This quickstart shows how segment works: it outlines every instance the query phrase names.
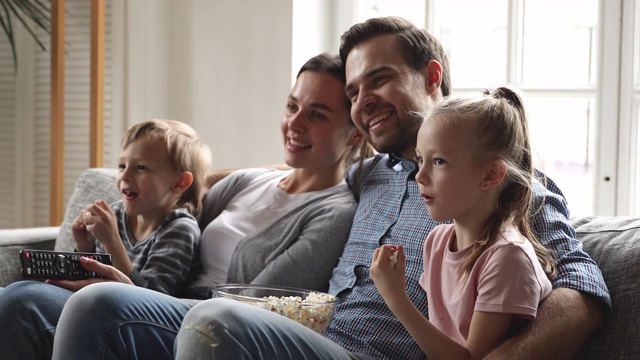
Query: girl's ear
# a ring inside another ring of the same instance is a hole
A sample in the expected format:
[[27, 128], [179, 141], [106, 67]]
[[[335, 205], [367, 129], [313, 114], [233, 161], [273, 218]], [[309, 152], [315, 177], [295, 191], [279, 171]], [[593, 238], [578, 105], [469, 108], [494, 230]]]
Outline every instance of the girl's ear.
[[174, 189], [180, 193], [185, 191], [192, 185], [193, 181], [193, 175], [190, 171], [186, 171], [181, 173], [178, 179], [174, 185]]
[[504, 179], [506, 175], [506, 164], [501, 160], [494, 160], [490, 165], [486, 172], [481, 184], [481, 190], [487, 190], [495, 187], [501, 184]]

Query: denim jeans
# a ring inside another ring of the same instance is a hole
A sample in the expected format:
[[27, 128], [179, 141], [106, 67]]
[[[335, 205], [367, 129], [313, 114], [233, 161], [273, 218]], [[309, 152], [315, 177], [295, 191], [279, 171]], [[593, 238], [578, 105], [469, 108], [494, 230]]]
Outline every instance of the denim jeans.
[[75, 293], [55, 286], [33, 281], [22, 281], [0, 289], [0, 353], [3, 359], [174, 359], [174, 353], [180, 359], [371, 359], [366, 356], [351, 353], [319, 334], [281, 315], [228, 299], [211, 299], [203, 302], [175, 298], [155, 291], [118, 283], [107, 282], [90, 285]]
[[0, 352], [2, 359], [51, 359], [51, 354], [56, 324], [66, 301], [74, 293], [63, 288], [34, 281], [20, 281], [9, 285], [4, 288], [0, 288], [0, 344]]
[[183, 318], [196, 301], [182, 300], [155, 291], [119, 283], [108, 282], [90, 285], [79, 291], [69, 298], [60, 317], [54, 342], [53, 359], [174, 359], [174, 342]]
[[182, 300], [154, 291], [124, 284], [107, 282], [90, 285], [75, 293], [55, 286], [33, 281], [24, 281], [12, 284], [0, 290], [0, 329], [4, 329], [0, 338], [0, 352], [2, 359], [173, 359], [175, 338], [183, 318], [196, 301]]
[[366, 356], [351, 353], [318, 333], [283, 316], [249, 305], [228, 299], [211, 299], [195, 305], [186, 315], [176, 340], [176, 360], [205, 359], [353, 359], [372, 359]]

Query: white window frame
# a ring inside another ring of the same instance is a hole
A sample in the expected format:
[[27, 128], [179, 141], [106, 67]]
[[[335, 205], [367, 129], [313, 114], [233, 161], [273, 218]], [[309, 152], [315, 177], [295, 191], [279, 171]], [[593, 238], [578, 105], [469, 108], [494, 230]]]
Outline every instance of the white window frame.
[[[619, 129], [617, 147], [617, 159], [618, 187], [616, 207], [616, 215], [628, 215], [635, 216], [640, 215], [638, 183], [638, 158], [637, 154], [638, 148], [638, 106], [640, 94], [636, 81], [640, 67], [638, 54], [640, 50], [637, 45], [639, 37], [640, 21], [640, 13], [637, 0], [621, 0], [617, 2], [602, 2], [601, 6], [605, 8], [604, 13], [622, 20], [621, 21], [618, 37], [620, 42], [619, 77], [619, 105], [618, 123]], [[613, 5], [619, 3], [615, 8], [619, 13], [613, 11]], [[612, 37], [603, 40], [613, 41]], [[609, 76], [617, 75], [610, 71]], [[616, 22], [614, 17], [610, 23]], [[609, 99], [612, 103], [615, 99]]]
[[596, 159], [595, 166], [595, 202], [595, 211], [597, 215], [611, 216], [620, 215], [628, 215], [633, 210], [628, 207], [630, 193], [632, 195], [629, 167], [618, 166], [624, 164], [631, 164], [631, 159], [625, 153], [628, 149], [636, 147], [635, 140], [631, 143], [630, 133], [627, 129], [631, 122], [629, 118], [623, 115], [623, 107], [620, 101], [621, 87], [620, 80], [624, 74], [621, 67], [622, 37], [621, 21], [623, 1], [600, 0], [599, 23], [599, 54], [598, 58], [599, 68], [598, 75], [597, 122], [598, 126]]
[[[594, 215], [613, 216], [640, 215], [639, 200], [634, 200], [640, 195], [636, 189], [636, 174], [640, 169], [636, 168], [638, 143], [637, 138], [638, 127], [637, 110], [640, 106], [640, 89], [634, 84], [638, 69], [638, 49], [634, 46], [639, 35], [640, 15], [636, 13], [638, 0], [599, 0], [598, 39], [598, 59], [597, 86], [590, 88], [561, 90], [548, 92], [544, 89], [522, 89], [530, 93], [538, 93], [547, 96], [582, 93], [596, 97], [596, 154], [594, 174]], [[521, 14], [522, 0], [508, 0], [511, 32], [515, 34]], [[333, 7], [336, 14], [353, 13], [351, 23], [356, 23], [358, 0], [350, 0]], [[434, 15], [432, 0], [425, 0], [425, 27], [433, 32]], [[512, 36], [509, 46], [510, 60], [516, 56], [519, 44], [516, 36]], [[341, 20], [330, 32], [342, 34], [350, 25]], [[508, 79], [514, 79], [518, 71], [514, 65], [509, 68]], [[456, 91], [465, 92], [476, 90], [455, 88]]]

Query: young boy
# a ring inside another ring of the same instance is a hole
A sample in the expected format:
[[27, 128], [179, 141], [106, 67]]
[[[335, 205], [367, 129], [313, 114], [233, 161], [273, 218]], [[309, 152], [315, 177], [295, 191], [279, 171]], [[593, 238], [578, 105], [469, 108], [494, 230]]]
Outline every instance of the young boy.
[[123, 199], [110, 205], [103, 200], [98, 200], [84, 208], [72, 223], [72, 230], [77, 252], [111, 253], [113, 265], [128, 276], [135, 285], [170, 294], [191, 281], [199, 269], [198, 253], [200, 231], [196, 218], [200, 209], [202, 192], [211, 157], [211, 151], [191, 127], [181, 122], [170, 120], [150, 120], [133, 125], [123, 136], [116, 183]]

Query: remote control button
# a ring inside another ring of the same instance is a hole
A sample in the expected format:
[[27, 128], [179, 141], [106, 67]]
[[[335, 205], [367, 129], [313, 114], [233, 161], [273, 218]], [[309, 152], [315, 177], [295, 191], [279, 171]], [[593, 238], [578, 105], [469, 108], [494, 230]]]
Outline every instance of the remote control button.
[[64, 274], [68, 272], [69, 268], [69, 262], [67, 258], [63, 255], [58, 255], [58, 256], [55, 262], [55, 267], [60, 273]]

